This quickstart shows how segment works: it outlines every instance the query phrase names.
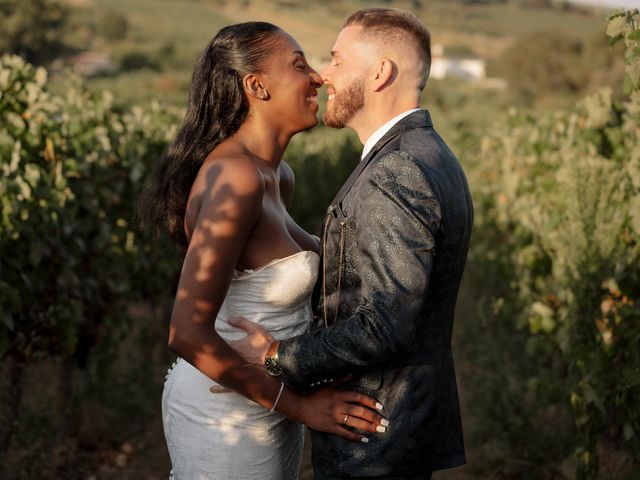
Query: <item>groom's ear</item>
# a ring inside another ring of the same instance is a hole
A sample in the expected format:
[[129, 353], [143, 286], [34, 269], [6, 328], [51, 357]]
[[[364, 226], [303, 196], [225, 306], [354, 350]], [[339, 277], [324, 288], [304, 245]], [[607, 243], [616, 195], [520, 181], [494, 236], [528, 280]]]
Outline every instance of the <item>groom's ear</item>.
[[251, 73], [243, 76], [243, 87], [247, 95], [255, 98], [259, 100], [268, 100], [268, 94], [265, 88], [256, 74]]
[[389, 58], [382, 58], [375, 63], [371, 70], [371, 84], [374, 92], [378, 92], [389, 86], [395, 79], [397, 77], [398, 69], [397, 65]]

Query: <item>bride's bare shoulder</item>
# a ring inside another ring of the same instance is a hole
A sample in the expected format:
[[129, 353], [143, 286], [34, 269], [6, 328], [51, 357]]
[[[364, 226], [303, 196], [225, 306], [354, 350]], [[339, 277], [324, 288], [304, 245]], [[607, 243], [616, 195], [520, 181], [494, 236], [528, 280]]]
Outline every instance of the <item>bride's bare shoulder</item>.
[[265, 178], [253, 159], [246, 155], [241, 154], [225, 153], [227, 154], [209, 155], [204, 161], [198, 175], [203, 184], [203, 189], [215, 195], [224, 190], [229, 196], [257, 196], [262, 198], [265, 188]]
[[209, 155], [200, 166], [197, 176], [192, 186], [186, 208], [185, 227], [188, 231], [193, 232], [200, 219], [205, 219], [210, 226], [212, 219], [236, 225], [251, 225], [260, 215], [265, 188], [265, 182], [264, 177], [251, 158], [241, 155]]

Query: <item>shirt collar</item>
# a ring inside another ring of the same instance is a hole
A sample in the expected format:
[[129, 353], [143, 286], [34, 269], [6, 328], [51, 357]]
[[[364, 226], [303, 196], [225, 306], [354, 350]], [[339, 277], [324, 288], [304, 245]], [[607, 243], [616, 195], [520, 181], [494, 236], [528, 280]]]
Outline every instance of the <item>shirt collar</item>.
[[415, 108], [406, 111], [396, 116], [377, 129], [373, 134], [369, 137], [364, 145], [363, 151], [361, 155], [361, 160], [364, 159], [371, 150], [382, 137], [397, 123], [405, 117], [414, 112], [420, 110], [419, 108]]

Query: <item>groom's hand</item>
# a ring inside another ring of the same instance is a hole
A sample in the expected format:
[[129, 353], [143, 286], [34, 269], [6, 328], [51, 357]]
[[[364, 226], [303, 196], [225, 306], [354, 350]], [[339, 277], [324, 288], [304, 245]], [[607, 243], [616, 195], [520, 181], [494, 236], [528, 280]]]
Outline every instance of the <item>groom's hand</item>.
[[248, 335], [238, 340], [227, 340], [227, 343], [236, 351], [248, 362], [263, 365], [270, 346], [275, 340], [270, 334], [256, 323], [250, 321], [243, 317], [234, 317], [227, 320], [230, 325], [246, 331]]

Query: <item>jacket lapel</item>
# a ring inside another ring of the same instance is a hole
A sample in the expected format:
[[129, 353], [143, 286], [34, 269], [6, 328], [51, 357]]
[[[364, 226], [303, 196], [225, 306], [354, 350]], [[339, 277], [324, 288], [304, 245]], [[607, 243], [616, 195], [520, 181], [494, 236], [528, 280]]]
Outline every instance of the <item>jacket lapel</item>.
[[382, 148], [394, 138], [408, 130], [423, 127], [431, 127], [432, 124], [428, 110], [420, 110], [408, 115], [397, 123], [378, 141], [365, 158], [362, 159], [338, 192], [331, 203], [330, 208], [342, 201], [365, 168]]

